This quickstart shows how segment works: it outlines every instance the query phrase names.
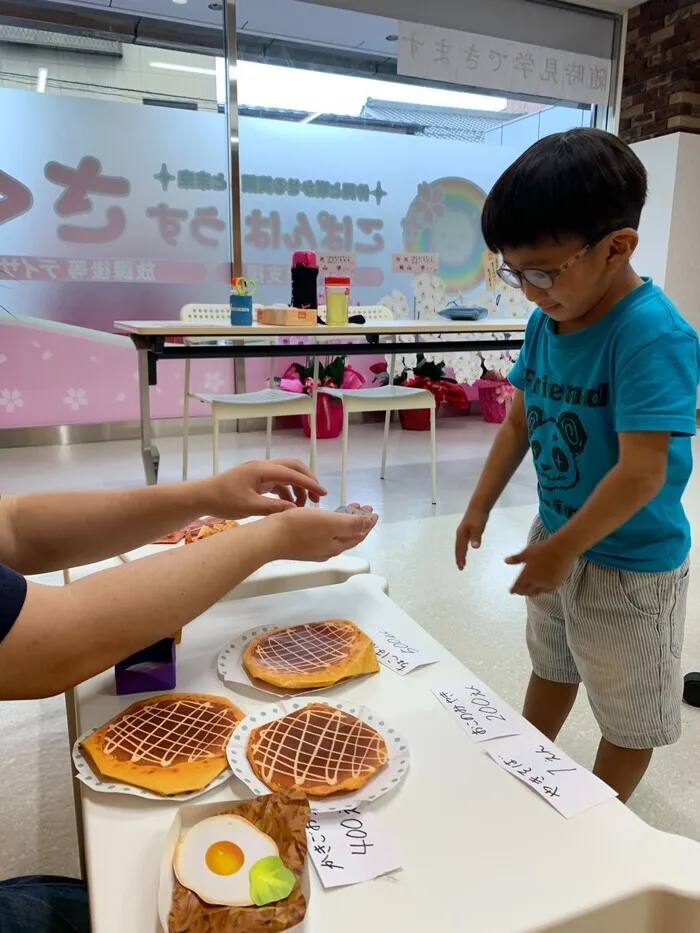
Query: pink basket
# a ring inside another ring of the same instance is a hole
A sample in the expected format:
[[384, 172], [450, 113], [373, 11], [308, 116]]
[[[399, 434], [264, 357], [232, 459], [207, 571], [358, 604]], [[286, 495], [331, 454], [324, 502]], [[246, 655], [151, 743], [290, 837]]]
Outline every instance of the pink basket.
[[502, 389], [499, 394], [499, 389], [509, 383], [496, 383], [491, 387], [484, 387], [483, 384], [479, 386], [478, 393], [484, 419], [487, 423], [503, 423], [507, 416], [510, 406], [510, 399], [503, 401], [499, 401], [498, 396], [502, 394]]

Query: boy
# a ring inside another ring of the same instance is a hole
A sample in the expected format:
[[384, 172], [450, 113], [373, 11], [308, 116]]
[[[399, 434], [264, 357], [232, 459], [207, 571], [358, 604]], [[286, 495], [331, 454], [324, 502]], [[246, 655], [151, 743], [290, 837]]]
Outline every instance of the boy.
[[503, 255], [499, 276], [539, 305], [528, 322], [524, 347], [509, 379], [517, 390], [509, 417], [500, 430], [456, 536], [456, 563], [463, 570], [469, 546], [478, 549], [490, 512], [530, 447], [538, 478], [539, 510], [526, 548], [505, 562], [524, 566], [511, 591], [527, 598], [527, 641], [533, 669], [524, 704], [523, 716], [552, 740], [557, 738], [583, 682], [602, 735], [593, 771], [627, 801], [646, 771], [654, 748], [676, 742], [681, 733], [681, 654], [688, 579], [689, 525], [680, 501], [692, 468], [691, 437], [695, 433], [699, 356], [697, 335], [653, 281], [640, 278], [630, 266], [647, 189], [645, 169], [632, 150], [614, 136], [596, 129], [579, 129], [542, 138], [502, 175], [487, 198], [481, 222], [488, 248]]

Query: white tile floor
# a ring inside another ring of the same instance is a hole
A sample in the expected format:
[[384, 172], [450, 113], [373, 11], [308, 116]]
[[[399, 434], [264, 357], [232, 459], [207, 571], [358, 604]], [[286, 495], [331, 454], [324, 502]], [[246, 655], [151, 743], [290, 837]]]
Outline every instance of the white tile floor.
[[[522, 545], [537, 504], [534, 477], [529, 464], [522, 468], [494, 512], [483, 547], [461, 576], [454, 568], [452, 556], [454, 529], [485, 458], [494, 430], [477, 418], [443, 420], [439, 426], [438, 507], [430, 506], [427, 436], [394, 429], [386, 482], [378, 480], [382, 428], [378, 424], [354, 427], [351, 434], [350, 495], [375, 505], [383, 521], [362, 550], [375, 571], [389, 577], [392, 597], [463, 661], [515, 706], [519, 707], [530, 668], [524, 642], [524, 609], [522, 601], [507, 594], [513, 572], [501, 560]], [[0, 705], [0, 824], [3, 838], [0, 877], [31, 872], [76, 873], [77, 864], [62, 700]], [[0, 491], [18, 493], [47, 489], [104, 488], [142, 483], [138, 445], [134, 442], [0, 451]], [[700, 711], [685, 707], [683, 740], [656, 754], [650, 772], [630, 804], [637, 813], [656, 827], [700, 839]], [[560, 739], [563, 748], [584, 764], [592, 761], [598, 738], [596, 727], [583, 693]], [[698, 583], [692, 579], [683, 669], [700, 669], [700, 610], [694, 597]], [[262, 455], [261, 435], [225, 435], [222, 444], [222, 466]], [[320, 476], [330, 491], [330, 506], [335, 507], [339, 485], [339, 441], [322, 441], [320, 445]], [[159, 441], [162, 456], [161, 482], [178, 479], [180, 469], [178, 440]], [[192, 441], [191, 476], [207, 475], [211, 463], [207, 438], [199, 437]], [[274, 454], [306, 457], [305, 440], [294, 433], [277, 434]], [[700, 523], [700, 477], [693, 477], [685, 503], [694, 524]], [[693, 565], [700, 565], [700, 545], [693, 551]]]

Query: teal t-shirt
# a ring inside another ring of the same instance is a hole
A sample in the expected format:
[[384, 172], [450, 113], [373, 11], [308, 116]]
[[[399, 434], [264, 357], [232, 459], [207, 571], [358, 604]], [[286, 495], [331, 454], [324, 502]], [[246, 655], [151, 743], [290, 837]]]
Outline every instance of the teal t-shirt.
[[659, 572], [677, 568], [684, 562], [690, 547], [690, 528], [681, 501], [692, 467], [691, 437], [695, 434], [697, 388], [700, 376], [700, 353], [697, 334], [653, 281], [648, 280], [619, 302], [598, 323], [573, 334], [556, 334], [554, 323], [538, 308], [528, 322], [524, 346], [509, 379], [524, 395], [531, 451], [537, 471], [541, 522], [553, 534], [584, 504], [598, 484], [618, 461], [618, 432], [671, 432], [666, 482], [657, 496], [626, 523], [585, 555], [596, 563], [639, 572]]

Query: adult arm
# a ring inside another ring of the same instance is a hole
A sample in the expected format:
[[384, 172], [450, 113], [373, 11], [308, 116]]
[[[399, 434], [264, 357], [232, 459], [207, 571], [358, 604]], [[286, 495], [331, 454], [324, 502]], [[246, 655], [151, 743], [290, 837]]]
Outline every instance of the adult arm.
[[96, 573], [62, 588], [29, 583], [21, 612], [0, 644], [0, 699], [31, 699], [59, 694], [188, 624], [266, 562], [277, 559], [325, 560], [361, 543], [375, 524], [376, 516], [343, 515], [318, 510], [295, 509], [214, 535], [197, 543]]
[[[267, 514], [305, 504], [307, 494], [315, 502], [326, 492], [304, 464], [294, 460], [250, 462], [205, 480], [115, 491], [46, 493], [0, 498], [0, 562], [24, 574], [46, 572], [94, 562], [127, 552], [172, 531], [205, 514], [232, 519]], [[276, 500], [266, 495], [268, 491], [282, 497]]]

